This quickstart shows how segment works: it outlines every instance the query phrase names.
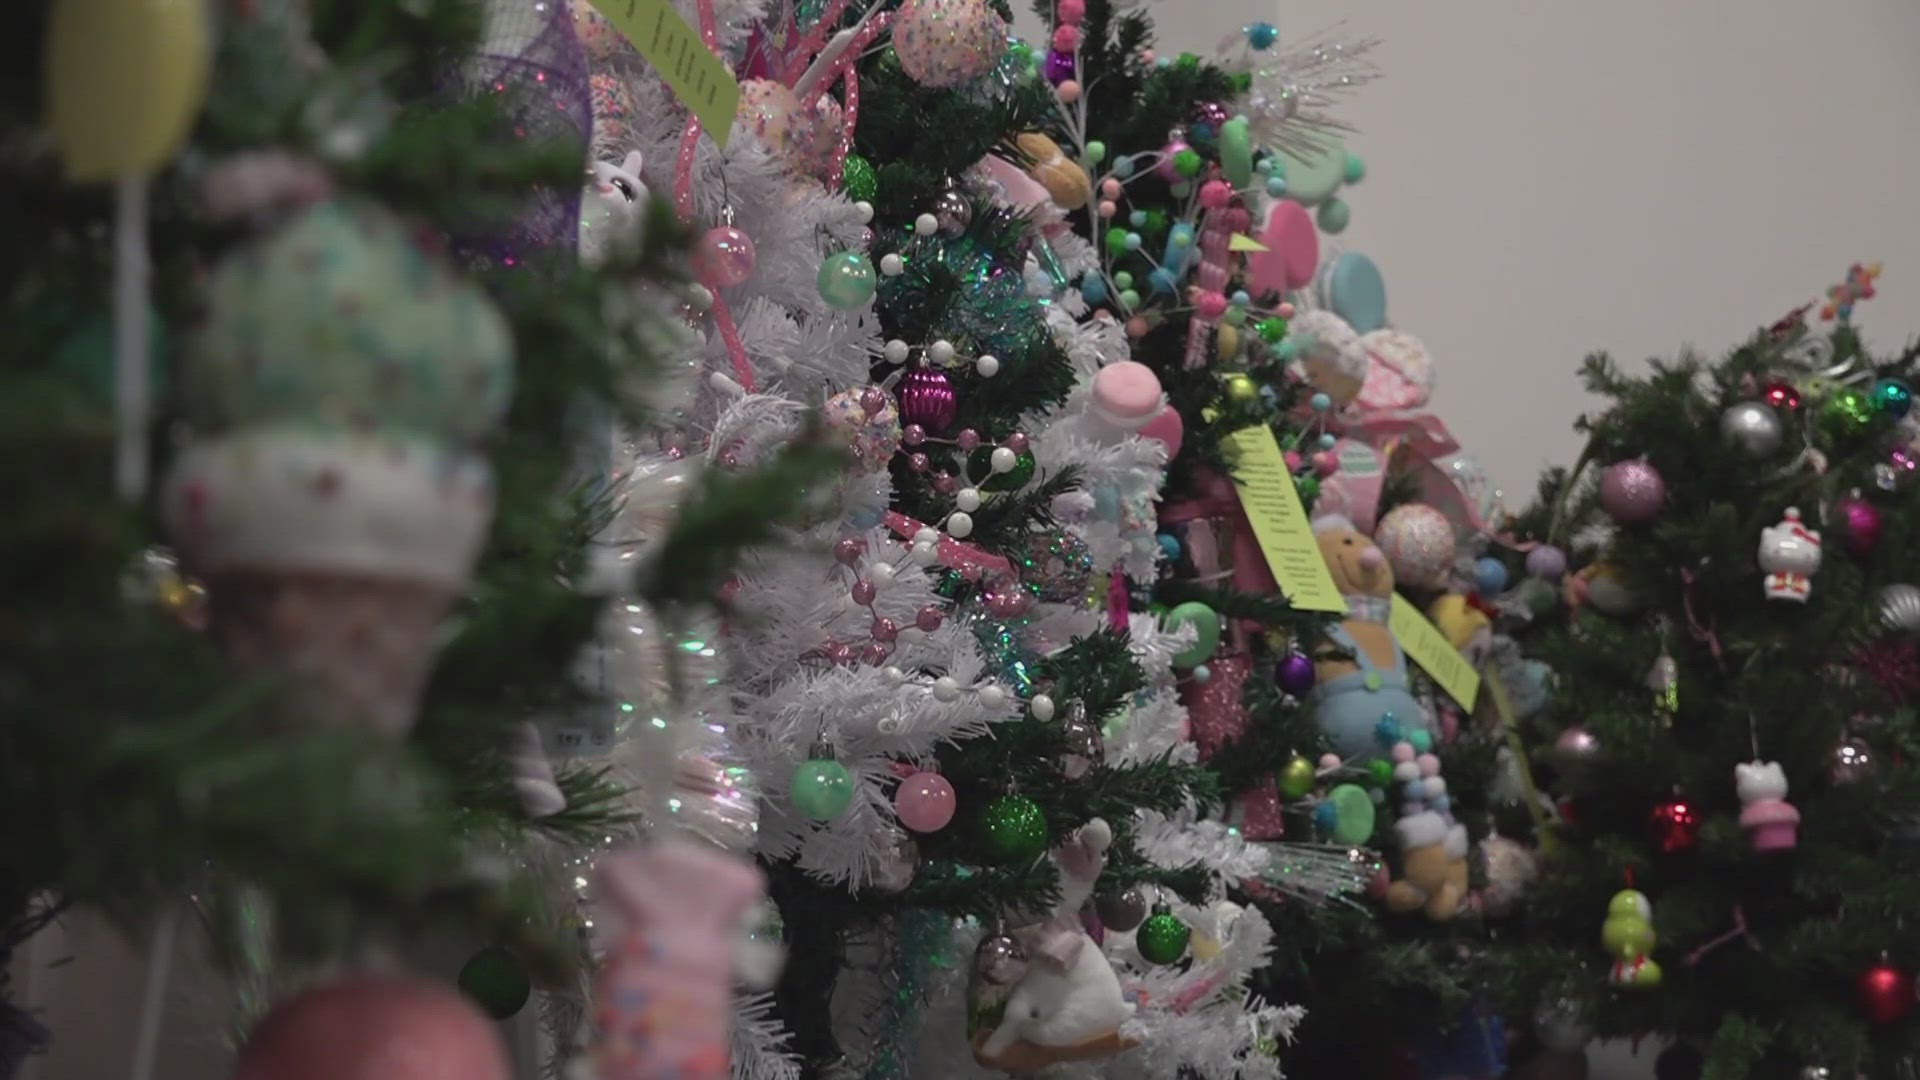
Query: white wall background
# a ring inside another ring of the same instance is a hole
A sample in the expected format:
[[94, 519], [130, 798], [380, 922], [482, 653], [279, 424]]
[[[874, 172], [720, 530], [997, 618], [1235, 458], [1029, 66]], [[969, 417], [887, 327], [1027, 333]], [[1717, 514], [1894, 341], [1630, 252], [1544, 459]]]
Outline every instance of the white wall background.
[[[1250, 0], [1166, 0], [1156, 5], [1164, 51], [1209, 51], [1225, 33], [1261, 17], [1298, 37], [1343, 21], [1353, 31], [1386, 39], [1377, 56], [1386, 73], [1346, 113], [1363, 131], [1349, 143], [1370, 165], [1368, 180], [1350, 194], [1355, 218], [1342, 243], [1373, 256], [1388, 275], [1393, 320], [1425, 340], [1441, 363], [1437, 410], [1517, 502], [1525, 502], [1538, 470], [1578, 452], [1568, 424], [1588, 403], [1572, 374], [1584, 352], [1605, 348], [1626, 362], [1693, 343], [1716, 352], [1816, 294], [1859, 258], [1887, 262], [1881, 295], [1858, 314], [1871, 342], [1888, 349], [1920, 331], [1920, 64], [1920, 2], [1905, 0], [1607, 0], [1288, 0], [1283, 8]], [[125, 1075], [142, 967], [120, 944], [87, 923], [19, 960], [79, 959], [67, 967], [18, 972], [57, 1030], [54, 1053], [28, 1067], [28, 1080], [107, 1080]], [[166, 1080], [206, 1080], [219, 1074], [217, 1043], [185, 1001], [168, 1010]], [[1619, 1075], [1619, 1053], [1595, 1058], [1595, 1076]]]

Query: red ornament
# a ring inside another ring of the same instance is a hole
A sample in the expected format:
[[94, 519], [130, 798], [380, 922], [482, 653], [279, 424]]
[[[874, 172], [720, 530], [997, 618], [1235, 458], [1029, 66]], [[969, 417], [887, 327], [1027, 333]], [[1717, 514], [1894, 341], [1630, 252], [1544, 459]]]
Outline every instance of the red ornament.
[[1883, 959], [1864, 970], [1857, 982], [1858, 1006], [1863, 1016], [1871, 1023], [1882, 1025], [1891, 1024], [1903, 1018], [1911, 1009], [1915, 1001], [1915, 981], [1912, 975]]
[[511, 1066], [494, 1024], [452, 986], [419, 977], [362, 974], [343, 977], [280, 1004], [256, 1026], [239, 1055], [233, 1080], [509, 1080]]
[[1776, 379], [1767, 383], [1763, 390], [1763, 395], [1768, 404], [1776, 408], [1782, 408], [1790, 410], [1798, 409], [1802, 401], [1800, 393], [1791, 383]]
[[1673, 855], [1692, 851], [1698, 844], [1700, 824], [1699, 815], [1688, 799], [1676, 796], [1657, 803], [1650, 814], [1650, 838], [1663, 854]]

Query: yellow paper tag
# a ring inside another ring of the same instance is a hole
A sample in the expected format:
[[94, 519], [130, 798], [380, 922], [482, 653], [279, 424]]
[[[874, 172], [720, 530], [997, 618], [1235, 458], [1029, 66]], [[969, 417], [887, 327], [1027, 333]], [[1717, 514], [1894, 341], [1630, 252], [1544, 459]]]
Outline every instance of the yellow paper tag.
[[1226, 443], [1234, 459], [1234, 477], [1245, 511], [1274, 578], [1294, 608], [1345, 614], [1347, 606], [1326, 566], [1294, 482], [1271, 430], [1264, 426], [1252, 426], [1228, 436]]
[[680, 100], [688, 107], [719, 146], [726, 144], [738, 105], [741, 90], [730, 69], [705, 46], [698, 32], [677, 13], [667, 0], [590, 0], [656, 69]]
[[1399, 594], [1394, 593], [1389, 627], [1405, 654], [1410, 657], [1451, 697], [1465, 710], [1472, 711], [1480, 683], [1480, 675], [1421, 611]]
[[1235, 233], [1230, 235], [1229, 250], [1233, 252], [1266, 252], [1270, 250], [1267, 246], [1243, 234]]

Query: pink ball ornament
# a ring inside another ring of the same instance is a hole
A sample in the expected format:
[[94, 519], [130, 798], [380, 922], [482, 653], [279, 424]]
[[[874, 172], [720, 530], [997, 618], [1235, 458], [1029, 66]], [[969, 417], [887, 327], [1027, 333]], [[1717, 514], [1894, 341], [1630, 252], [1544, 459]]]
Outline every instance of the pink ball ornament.
[[922, 473], [927, 472], [931, 464], [929, 456], [922, 452], [916, 452], [908, 456], [908, 463], [913, 472]]
[[1118, 199], [1122, 192], [1122, 186], [1119, 180], [1112, 177], [1107, 177], [1101, 181], [1100, 188], [1103, 197], [1110, 200]]
[[1456, 540], [1451, 523], [1441, 511], [1422, 503], [1407, 503], [1396, 507], [1383, 517], [1376, 528], [1374, 539], [1393, 570], [1397, 582], [1423, 588], [1443, 587], [1456, 556]]
[[1415, 760], [1422, 777], [1435, 777], [1440, 775], [1441, 763], [1436, 755], [1429, 753], [1421, 755]]
[[1835, 509], [1837, 514], [1845, 523], [1845, 547], [1849, 554], [1856, 558], [1863, 559], [1869, 558], [1880, 540], [1885, 524], [1883, 516], [1877, 506], [1859, 497], [1850, 497], [1840, 500]]
[[904, 779], [895, 793], [894, 801], [897, 816], [902, 825], [915, 832], [930, 833], [944, 828], [954, 817], [957, 805], [956, 793], [950, 782], [938, 773], [921, 770]]
[[870, 641], [861, 647], [860, 656], [861, 661], [870, 666], [878, 666], [883, 664], [891, 657], [892, 649], [887, 645], [877, 641]]
[[1304, 460], [1298, 452], [1293, 450], [1283, 452], [1283, 462], [1290, 472], [1298, 472], [1301, 468]]
[[1081, 42], [1081, 33], [1077, 26], [1069, 24], [1063, 24], [1055, 28], [1052, 37], [1052, 47], [1057, 50], [1071, 52], [1078, 50]]
[[1201, 291], [1195, 298], [1195, 309], [1200, 318], [1210, 322], [1220, 319], [1225, 313], [1228, 307], [1228, 300], [1223, 294], [1215, 291]]
[[1117, 213], [1117, 203], [1110, 199], [1102, 199], [1098, 205], [1098, 212], [1101, 218], [1113, 218]]
[[1199, 197], [1201, 205], [1209, 209], [1221, 209], [1230, 204], [1232, 197], [1232, 188], [1227, 182], [1219, 180], [1209, 180], [1201, 186]]
[[871, 580], [861, 579], [851, 587], [850, 594], [855, 603], [863, 606], [872, 605], [877, 595], [877, 587]]
[[1390, 752], [1392, 760], [1397, 763], [1410, 762], [1416, 760], [1416, 752], [1411, 743], [1402, 741], [1393, 745]]
[[1318, 759], [1318, 770], [1331, 770], [1340, 768], [1343, 764], [1341, 758], [1335, 753], [1325, 753]]
[[1030, 447], [1030, 437], [1023, 432], [1016, 431], [1010, 434], [1003, 440], [1002, 445], [1018, 454], [1027, 452]]
[[918, 629], [927, 632], [931, 632], [940, 628], [944, 621], [944, 613], [938, 606], [932, 605], [923, 606], [916, 614], [915, 624]]
[[1056, 15], [1060, 22], [1072, 25], [1076, 25], [1083, 21], [1086, 13], [1085, 0], [1059, 0], [1056, 9]]
[[510, 1080], [507, 1054], [494, 1024], [453, 987], [424, 978], [393, 975], [347, 975], [279, 1004], [254, 1028], [238, 1057], [233, 1080]]
[[1143, 338], [1148, 333], [1150, 328], [1146, 319], [1141, 316], [1133, 316], [1128, 319], [1125, 325], [1126, 334], [1135, 339]]
[[981, 438], [976, 429], [968, 428], [959, 432], [956, 438], [956, 443], [962, 450], [971, 451], [978, 448], [981, 444]]
[[1599, 495], [1602, 507], [1618, 525], [1631, 525], [1645, 523], [1658, 515], [1664, 504], [1666, 494], [1664, 480], [1652, 465], [1640, 458], [1616, 463], [1606, 469], [1602, 476]]
[[1169, 141], [1161, 150], [1161, 157], [1155, 168], [1160, 177], [1170, 183], [1176, 183], [1185, 179], [1179, 172], [1175, 161], [1177, 154], [1191, 149], [1190, 145], [1183, 139], [1176, 138]]
[[1340, 462], [1337, 455], [1330, 451], [1320, 451], [1315, 453], [1312, 458], [1315, 474], [1322, 478], [1329, 477], [1338, 471]]
[[693, 274], [700, 283], [711, 289], [730, 287], [744, 282], [753, 272], [756, 256], [753, 241], [743, 231], [731, 226], [720, 226], [709, 230], [694, 245], [691, 257]]

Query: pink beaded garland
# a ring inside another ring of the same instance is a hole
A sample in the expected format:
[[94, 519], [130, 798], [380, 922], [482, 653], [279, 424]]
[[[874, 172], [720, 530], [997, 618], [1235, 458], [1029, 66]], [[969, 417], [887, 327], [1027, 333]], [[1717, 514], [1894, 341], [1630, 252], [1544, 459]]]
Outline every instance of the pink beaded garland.
[[861, 648], [860, 656], [862, 661], [871, 666], [877, 666], [882, 664], [890, 658], [892, 651], [888, 646], [877, 641], [870, 641]]
[[708, 230], [694, 246], [691, 258], [694, 275], [701, 284], [711, 289], [730, 287], [742, 283], [752, 274], [755, 264], [755, 248], [752, 240], [746, 233], [732, 226], [721, 226]]
[[1084, 0], [1059, 0], [1056, 9], [1056, 14], [1059, 21], [1068, 24], [1078, 24], [1084, 20], [1086, 10]]
[[915, 615], [915, 625], [922, 631], [931, 632], [938, 629], [944, 622], [944, 613], [938, 606], [932, 605], [923, 606]]
[[897, 815], [902, 825], [915, 832], [930, 833], [944, 828], [954, 818], [957, 805], [957, 796], [950, 782], [938, 773], [927, 771], [920, 771], [904, 779], [895, 794], [894, 802]]
[[1122, 191], [1122, 186], [1118, 179], [1107, 177], [1102, 180], [1100, 185], [1101, 193], [1106, 199], [1118, 199]]
[[1066, 52], [1072, 52], [1078, 50], [1081, 40], [1079, 27], [1068, 24], [1064, 24], [1055, 28], [1052, 37], [1052, 48]]
[[1003, 445], [1017, 454], [1026, 452], [1030, 445], [1030, 438], [1023, 432], [1013, 432], [1003, 441]]

